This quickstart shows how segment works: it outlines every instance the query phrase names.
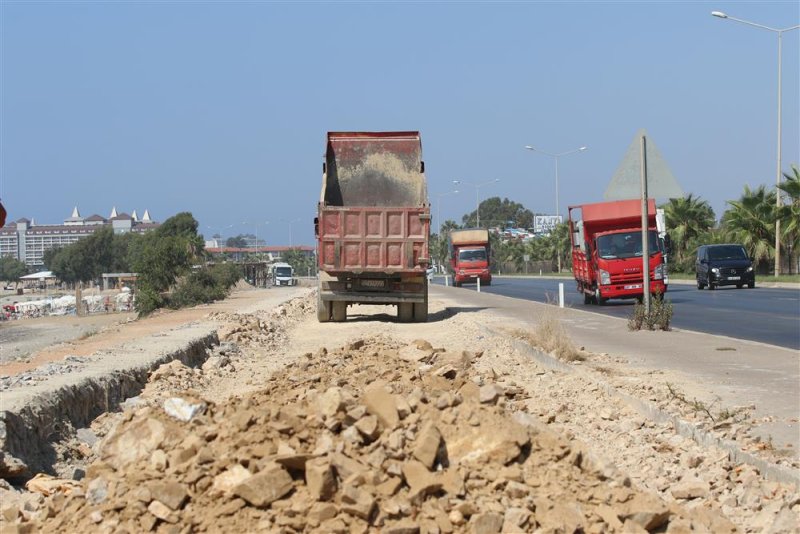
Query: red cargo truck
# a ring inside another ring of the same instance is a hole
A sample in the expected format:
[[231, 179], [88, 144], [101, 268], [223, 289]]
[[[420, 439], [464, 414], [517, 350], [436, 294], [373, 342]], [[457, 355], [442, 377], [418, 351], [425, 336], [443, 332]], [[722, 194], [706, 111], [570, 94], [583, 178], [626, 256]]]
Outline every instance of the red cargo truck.
[[451, 269], [455, 286], [459, 287], [464, 283], [476, 283], [479, 278], [482, 285], [491, 285], [490, 258], [490, 246], [488, 229], [474, 229], [454, 230], [450, 232], [448, 243]]
[[421, 139], [418, 132], [328, 132], [322, 187], [315, 227], [319, 271], [318, 318], [320, 322], [346, 320], [348, 305], [356, 303], [397, 305], [399, 320], [406, 322], [425, 322], [428, 315], [428, 290], [426, 272], [429, 262], [429, 238], [430, 214], [421, 148]]
[[[602, 305], [609, 299], [642, 298], [644, 294], [641, 219], [641, 200], [622, 200], [569, 207], [569, 221], [572, 249], [573, 271], [578, 291], [583, 294], [585, 304], [596, 303]], [[663, 295], [668, 288], [664, 281], [667, 275], [663, 248], [657, 232], [655, 200], [648, 200], [648, 245], [650, 257], [650, 293]]]

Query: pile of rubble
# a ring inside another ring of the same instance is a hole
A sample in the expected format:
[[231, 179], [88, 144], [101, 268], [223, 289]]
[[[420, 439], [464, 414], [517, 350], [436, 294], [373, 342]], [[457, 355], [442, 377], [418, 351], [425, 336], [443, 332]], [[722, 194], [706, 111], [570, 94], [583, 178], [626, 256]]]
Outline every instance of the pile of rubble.
[[220, 341], [227, 341], [242, 345], [254, 345], [262, 349], [279, 345], [287, 340], [286, 325], [295, 322], [302, 317], [312, 313], [309, 298], [299, 298], [286, 302], [267, 312], [253, 313], [239, 313], [217, 312], [209, 314], [209, 318], [222, 324], [218, 332]]
[[[527, 412], [520, 410], [522, 390], [487, 373], [478, 373], [472, 365], [481, 353], [451, 353], [421, 340], [405, 346], [386, 338], [369, 338], [328, 353], [324, 348], [271, 377], [267, 389], [217, 405], [189, 389], [156, 405], [139, 406], [125, 411], [119, 424], [98, 444], [99, 458], [88, 466], [81, 483], [38, 478], [31, 488], [41, 495], [4, 503], [0, 509], [0, 521], [19, 530], [127, 532], [279, 531], [283, 532], [490, 533], [540, 530], [550, 532], [734, 532], [734, 525], [696, 499], [690, 487], [677, 502], [667, 503], [654, 494], [633, 488], [627, 476], [592, 456], [584, 447], [552, 431]], [[170, 369], [171, 377], [184, 372]]]

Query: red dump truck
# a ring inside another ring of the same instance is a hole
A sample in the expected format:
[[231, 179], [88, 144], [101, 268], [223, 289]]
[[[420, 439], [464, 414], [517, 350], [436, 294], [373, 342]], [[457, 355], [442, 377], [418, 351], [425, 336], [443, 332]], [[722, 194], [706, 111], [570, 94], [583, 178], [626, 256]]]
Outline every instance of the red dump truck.
[[[577, 290], [584, 295], [584, 304], [594, 303], [602, 305], [609, 299], [642, 298], [644, 294], [641, 219], [641, 200], [622, 200], [569, 207], [569, 223], [572, 247], [573, 272], [577, 285]], [[667, 274], [663, 248], [656, 225], [655, 200], [648, 200], [648, 245], [650, 256], [650, 293], [663, 295], [667, 289], [665, 279]]]
[[475, 228], [475, 229], [454, 230], [450, 232], [448, 243], [451, 270], [453, 275], [454, 285], [459, 288], [463, 283], [476, 283], [479, 278], [482, 285], [491, 285], [492, 276], [490, 270], [490, 245], [488, 229]]
[[428, 314], [428, 283], [426, 272], [430, 259], [429, 250], [430, 212], [419, 132], [328, 132], [321, 193], [315, 225], [319, 271], [318, 318], [319, 322], [346, 321], [348, 305], [356, 303], [397, 305], [399, 321], [408, 322], [426, 322]]

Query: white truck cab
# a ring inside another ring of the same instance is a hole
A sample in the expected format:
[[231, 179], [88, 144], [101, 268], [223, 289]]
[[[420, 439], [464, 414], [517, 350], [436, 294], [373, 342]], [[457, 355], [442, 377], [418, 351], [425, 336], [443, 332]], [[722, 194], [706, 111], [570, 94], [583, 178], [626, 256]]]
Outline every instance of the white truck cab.
[[297, 281], [294, 277], [294, 272], [292, 266], [287, 263], [274, 263], [271, 267], [271, 273], [272, 285], [277, 286], [291, 286], [296, 285]]

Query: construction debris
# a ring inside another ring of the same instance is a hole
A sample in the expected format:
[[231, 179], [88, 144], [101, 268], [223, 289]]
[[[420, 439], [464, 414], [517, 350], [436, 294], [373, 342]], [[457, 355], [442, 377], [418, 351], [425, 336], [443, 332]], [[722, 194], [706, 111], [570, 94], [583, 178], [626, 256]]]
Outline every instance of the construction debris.
[[[299, 532], [484, 533], [534, 531], [561, 532], [735, 532], [735, 526], [716, 512], [671, 502], [632, 487], [628, 477], [594, 460], [584, 447], [551, 431], [534, 416], [520, 410], [499, 384], [489, 383], [470, 368], [467, 357], [436, 348], [421, 366], [400, 356], [409, 352], [408, 346], [383, 338], [368, 338], [333, 351], [322, 349], [271, 377], [268, 388], [218, 405], [189, 391], [170, 399], [170, 405], [205, 406], [183, 421], [167, 413], [162, 403], [135, 407], [125, 412], [120, 423], [98, 444], [99, 458], [89, 465], [79, 488], [71, 481], [49, 481], [41, 499], [3, 503], [1, 512], [5, 524], [35, 531], [164, 532], [252, 531]], [[153, 375], [155, 380], [182, 374], [172, 363]], [[693, 495], [703, 488], [689, 480], [684, 490]], [[443, 367], [458, 371], [441, 374]]]

